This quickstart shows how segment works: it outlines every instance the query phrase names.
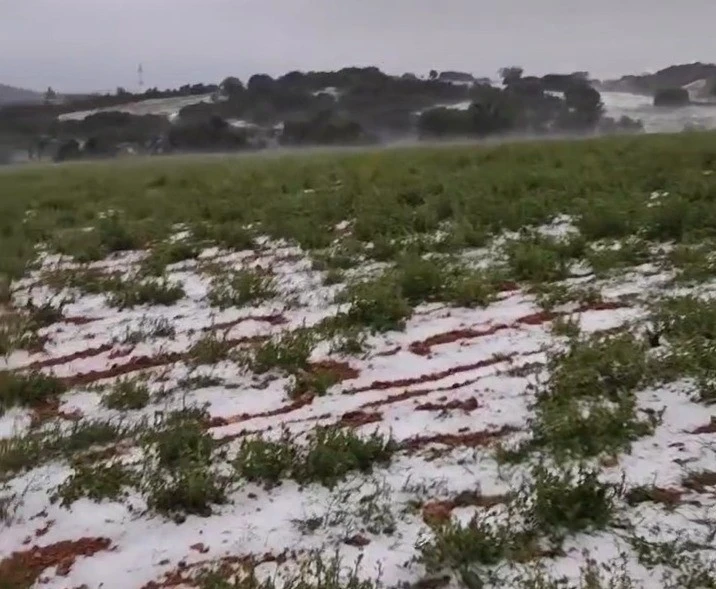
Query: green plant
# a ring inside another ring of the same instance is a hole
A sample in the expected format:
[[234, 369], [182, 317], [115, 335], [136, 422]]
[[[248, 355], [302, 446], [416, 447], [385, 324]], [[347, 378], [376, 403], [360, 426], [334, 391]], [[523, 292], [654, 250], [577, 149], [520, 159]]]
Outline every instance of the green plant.
[[373, 281], [349, 284], [344, 291], [340, 293], [338, 301], [349, 304], [349, 309], [337, 317], [345, 324], [361, 326], [375, 332], [383, 332], [403, 329], [407, 318], [413, 313], [408, 300], [403, 296], [398, 286], [388, 277], [382, 277]]
[[533, 480], [523, 500], [527, 503], [526, 510], [530, 526], [548, 536], [557, 537], [590, 529], [597, 530], [605, 529], [614, 517], [617, 499], [624, 493], [621, 487], [601, 482], [597, 471], [581, 466], [576, 470], [553, 471], [539, 464], [532, 471]]
[[270, 486], [278, 484], [282, 479], [290, 474], [299, 451], [292, 443], [285, 432], [283, 436], [279, 441], [271, 441], [260, 438], [243, 440], [235, 461], [236, 472], [242, 477], [250, 481], [260, 481]]
[[284, 370], [291, 373], [308, 368], [308, 361], [316, 341], [316, 334], [308, 329], [300, 328], [293, 331], [283, 332], [258, 346], [253, 356], [252, 369], [258, 373], [264, 373], [274, 369]]
[[38, 371], [32, 371], [23, 373], [8, 371], [0, 371], [0, 415], [10, 408], [17, 406], [31, 406], [59, 396], [66, 391], [66, 385], [60, 380], [52, 376], [46, 375]]
[[51, 497], [53, 503], [59, 501], [63, 507], [68, 507], [81, 498], [85, 497], [97, 502], [107, 499], [116, 500], [121, 496], [124, 489], [137, 483], [137, 477], [130, 471], [119, 463], [115, 463], [107, 465], [96, 465], [77, 462], [74, 466], [74, 473], [58, 487]]
[[148, 386], [143, 382], [138, 380], [124, 379], [118, 379], [112, 386], [108, 394], [103, 397], [103, 403], [110, 409], [121, 410], [138, 410], [144, 408], [149, 403], [151, 395]]
[[214, 280], [208, 296], [211, 305], [223, 309], [235, 306], [239, 307], [252, 303], [276, 297], [277, 291], [274, 277], [269, 273], [261, 269], [245, 269], [237, 271], [228, 276], [221, 276]]

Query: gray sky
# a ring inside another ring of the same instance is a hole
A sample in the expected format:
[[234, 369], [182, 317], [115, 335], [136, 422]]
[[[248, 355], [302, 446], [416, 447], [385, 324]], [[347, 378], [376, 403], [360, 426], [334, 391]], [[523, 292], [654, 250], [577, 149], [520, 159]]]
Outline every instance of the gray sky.
[[529, 73], [586, 70], [599, 77], [638, 72], [677, 63], [696, 61], [716, 61], [716, 0], [483, 0], [0, 0], [0, 83], [39, 89], [51, 86], [60, 91], [113, 90], [118, 86], [136, 89], [136, 66], [142, 61], [147, 85], [165, 88], [188, 82], [217, 82], [229, 75], [247, 76], [258, 71], [276, 75], [292, 69], [334, 69], [348, 65], [377, 65], [386, 71], [424, 73], [431, 69], [457, 69], [491, 77], [502, 65], [523, 65]]

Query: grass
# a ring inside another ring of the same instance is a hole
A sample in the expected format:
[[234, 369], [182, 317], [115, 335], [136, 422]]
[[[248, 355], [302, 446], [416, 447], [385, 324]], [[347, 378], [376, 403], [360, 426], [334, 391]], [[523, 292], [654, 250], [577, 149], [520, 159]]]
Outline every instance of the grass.
[[74, 423], [68, 428], [54, 427], [41, 431], [34, 431], [0, 440], [0, 479], [31, 469], [56, 459], [73, 459], [84, 455], [94, 450], [103, 450], [122, 440], [133, 440], [143, 428], [143, 424], [128, 426], [117, 420], [85, 420]]
[[89, 269], [80, 270], [63, 270], [52, 273], [47, 277], [48, 284], [60, 287], [74, 288], [85, 294], [105, 294], [109, 304], [121, 310], [143, 305], [172, 305], [186, 295], [180, 285], [170, 282], [166, 277], [156, 278], [144, 278], [140, 276], [123, 277], [118, 274], [104, 274], [95, 269]]
[[23, 372], [1, 371], [0, 376], [0, 416], [9, 409], [18, 406], [32, 406], [59, 397], [66, 389], [66, 385], [60, 380], [52, 376], [37, 371]]
[[395, 266], [377, 277], [366, 281], [357, 281], [350, 284], [338, 295], [337, 301], [349, 305], [349, 309], [340, 315], [339, 319], [342, 324], [362, 327], [374, 332], [381, 332], [404, 329], [405, 322], [412, 314], [413, 307], [421, 303], [442, 302], [463, 307], [484, 307], [494, 300], [498, 289], [499, 275], [493, 272], [472, 270], [449, 258], [425, 258], [413, 253], [408, 253], [398, 259]]
[[[55, 271], [45, 269], [39, 279], [49, 286], [104, 296], [118, 310], [177, 303], [186, 293], [167, 271], [173, 265], [203, 257], [190, 271], [201, 274], [212, 245], [226, 251], [260, 251], [266, 237], [301, 246], [328, 288], [316, 287], [316, 299], [336, 294], [337, 314], [310, 328], [271, 330], [272, 337], [241, 346], [216, 332], [195, 333], [186, 361], [190, 369], [231, 359], [254, 375], [255, 395], [276, 376], [286, 377], [288, 397], [302, 400], [324, 395], [339, 377], [310, 360], [314, 354], [364, 355], [370, 342], [400, 337], [386, 332], [403, 329], [421, 304], [460, 321], [465, 308], [485, 308], [518, 287], [533, 296], [540, 308], [568, 313], [552, 320], [553, 347], [547, 349], [547, 377], [535, 386], [526, 440], [499, 449], [500, 467], [529, 476], [504, 506], [477, 509], [471, 522], [452, 519], [434, 526], [416, 548], [424, 568], [431, 573], [450, 572], [457, 586], [480, 587], [511, 567], [530, 572], [527, 588], [566, 586], [537, 567], [544, 558], [559, 556], [569, 537], [614, 529], [629, 501], [620, 485], [606, 484], [595, 469], [598, 464], [616, 465], [634, 442], [654, 432], [662, 415], [640, 410], [641, 391], [660, 383], [688, 380], [698, 402], [716, 403], [716, 305], [706, 297], [672, 296], [652, 303], [649, 334], [623, 329], [590, 336], [591, 318], [568, 315], [576, 308], [592, 308], [612, 286], [600, 279], [616, 279], [645, 262], [672, 272], [676, 285], [699, 286], [713, 280], [712, 244], [716, 236], [715, 189], [713, 135], [607, 138], [594, 141], [390, 150], [379, 153], [316, 154], [273, 158], [175, 158], [10, 170], [0, 177], [0, 187], [14, 198], [0, 200], [0, 300], [11, 302], [16, 279], [28, 271], [38, 246], [73, 256], [79, 267]], [[157, 416], [154, 426], [83, 420], [74, 424], [48, 424], [0, 441], [0, 480], [52, 461], [68, 462], [74, 472], [54, 491], [53, 500], [68, 508], [79, 499], [121, 501], [130, 488], [142, 494], [150, 511], [181, 521], [189, 515], [209, 516], [236, 499], [234, 492], [248, 481], [273, 489], [288, 482], [301, 487], [320, 485], [335, 500], [343, 484], [390, 463], [401, 447], [389, 436], [336, 427], [318, 427], [303, 437], [267, 434], [215, 441], [205, 411], [189, 409]], [[207, 298], [213, 312], [280, 299], [283, 289], [270, 269], [248, 268], [214, 273]], [[38, 331], [63, 319], [63, 305], [54, 303], [5, 313], [0, 322], [0, 353], [40, 346]], [[0, 411], [55, 402], [65, 390], [63, 381], [38, 373], [0, 372]], [[363, 535], [391, 534], [405, 522], [393, 520], [402, 506], [390, 495], [344, 500], [355, 511], [351, 525]], [[169, 368], [145, 381], [121, 378], [102, 394], [103, 405], [122, 414], [147, 408], [156, 380], [175, 378]], [[654, 557], [652, 547], [633, 544], [644, 565], [681, 569], [671, 586], [713, 586], [702, 562]], [[329, 560], [314, 561], [318, 575], [297, 577], [280, 585], [304, 589], [371, 588], [356, 575], [340, 579]], [[126, 346], [176, 338], [174, 319], [143, 318], [115, 340]], [[575, 587], [630, 587], [628, 576], [587, 560]], [[272, 579], [241, 578], [220, 567], [197, 577], [197, 587], [271, 587]], [[140, 261], [131, 271], [105, 271], [92, 263], [131, 250]], [[188, 376], [169, 395], [221, 384], [216, 378]], [[541, 228], [566, 215], [577, 231], [551, 238]], [[118, 441], [141, 458], [123, 465], [113, 457]], [[400, 461], [433, 457], [410, 451]], [[588, 281], [566, 280], [579, 270]]]
[[572, 339], [566, 352], [554, 353], [549, 360], [550, 378], [538, 392], [531, 424], [531, 439], [515, 452], [507, 452], [504, 457], [517, 459], [534, 450], [549, 450], [551, 454], [560, 458], [597, 456], [604, 453], [611, 454], [628, 449], [633, 441], [652, 432], [658, 417], [638, 415], [634, 393], [650, 381], [651, 372], [646, 353], [646, 344], [627, 332], [611, 335], [595, 335]]
[[171, 516], [180, 521], [188, 514], [207, 516], [211, 515], [215, 506], [226, 502], [230, 478], [217, 473], [213, 467], [214, 455], [214, 442], [205, 427], [206, 414], [199, 410], [185, 409], [168, 415], [159, 428], [147, 434], [145, 441], [146, 452], [154, 457], [154, 461], [145, 466], [144, 479], [142, 485], [149, 508], [165, 515]]
[[96, 465], [79, 462], [75, 465], [73, 474], [59, 486], [51, 497], [52, 502], [59, 502], [62, 507], [69, 507], [76, 501], [82, 498], [87, 498], [96, 502], [104, 500], [118, 500], [127, 488], [136, 484], [136, 476], [128, 469], [117, 463]]
[[113, 384], [109, 392], [103, 396], [103, 403], [107, 408], [122, 411], [142, 409], [148, 405], [151, 395], [149, 388], [145, 383], [137, 379], [126, 379], [120, 379]]
[[169, 320], [162, 318], [156, 318], [156, 319], [144, 317], [136, 327], [132, 326], [127, 328], [123, 337], [121, 343], [127, 345], [137, 345], [145, 341], [156, 338], [173, 338], [176, 334], [176, 330]]
[[274, 277], [266, 271], [259, 269], [243, 269], [227, 275], [221, 275], [214, 279], [208, 297], [211, 305], [224, 309], [232, 307], [240, 307], [273, 298], [277, 293]]
[[252, 370], [259, 374], [265, 373], [272, 370], [282, 370], [292, 374], [308, 368], [310, 355], [316, 342], [317, 335], [314, 331], [304, 328], [300, 328], [295, 330], [283, 332], [279, 335], [268, 340], [257, 347], [250, 362]]
[[224, 336], [212, 331], [206, 334], [196, 341], [191, 347], [188, 352], [189, 361], [194, 365], [212, 365], [228, 358], [231, 349], [234, 344]]
[[531, 562], [540, 556], [559, 554], [566, 538], [581, 532], [606, 529], [616, 516], [618, 499], [624, 494], [621, 487], [600, 482], [596, 471], [583, 466], [576, 470], [552, 470], [540, 464], [532, 469], [530, 481], [523, 485], [506, 507], [505, 517], [499, 518], [482, 511], [473, 516], [465, 525], [452, 519], [434, 524], [430, 536], [419, 539], [416, 547], [419, 560], [429, 573], [451, 571], [467, 586], [480, 586], [488, 580], [494, 581], [498, 567], [508, 562], [517, 563]]
[[334, 428], [317, 428], [311, 435], [306, 445], [299, 445], [285, 433], [280, 440], [269, 440], [259, 437], [243, 441], [234, 463], [237, 473], [243, 478], [273, 486], [283, 479], [292, 479], [301, 484], [318, 483], [332, 488], [350, 472], [369, 472], [375, 464], [386, 464], [397, 450], [397, 446], [391, 438], [382, 436], [376, 433], [364, 438], [350, 431]]

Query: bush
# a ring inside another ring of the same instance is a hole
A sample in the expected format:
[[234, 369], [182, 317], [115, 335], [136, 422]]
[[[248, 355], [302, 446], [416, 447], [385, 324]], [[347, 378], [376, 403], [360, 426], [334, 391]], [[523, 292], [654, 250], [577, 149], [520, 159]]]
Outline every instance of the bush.
[[688, 91], [683, 88], [667, 88], [665, 89], [659, 90], [654, 94], [653, 105], [659, 107], [678, 107], [688, 105], [690, 102], [690, 97]]

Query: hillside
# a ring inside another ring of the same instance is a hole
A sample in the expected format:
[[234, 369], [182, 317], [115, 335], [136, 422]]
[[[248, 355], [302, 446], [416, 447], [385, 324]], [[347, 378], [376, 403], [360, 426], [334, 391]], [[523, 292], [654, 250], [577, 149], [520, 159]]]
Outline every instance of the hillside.
[[37, 92], [13, 87], [8, 85], [0, 84], [0, 106], [13, 104], [34, 103], [38, 103], [42, 101], [42, 94]]
[[615, 80], [609, 80], [601, 83], [601, 89], [608, 91], [618, 91], [652, 95], [659, 90], [673, 88], [684, 87], [703, 80], [708, 82], [710, 87], [716, 82], [716, 64], [696, 62], [689, 64], [673, 65], [653, 73], [640, 75], [627, 75]]
[[605, 115], [600, 93], [594, 89], [584, 73], [551, 74], [540, 77], [524, 75], [520, 68], [512, 68], [500, 83], [474, 79], [471, 75], [458, 72], [432, 72], [426, 79], [410, 74], [392, 76], [374, 67], [349, 67], [336, 71], [291, 72], [275, 78], [257, 73], [244, 82], [231, 76], [218, 85], [195, 84], [168, 91], [150, 90], [138, 96], [123, 92], [68, 103], [0, 109], [0, 141], [5, 135], [25, 146], [35, 143], [37, 158], [58, 160], [110, 158], [122, 153], [170, 153], [252, 151], [281, 146], [291, 147], [387, 144], [398, 141], [480, 139], [492, 136], [558, 136], [641, 131], [640, 122], [625, 118], [614, 120]]
[[692, 589], [716, 586], [714, 538], [716, 498], [716, 303], [714, 297], [716, 160], [713, 133], [477, 147], [390, 149], [274, 157], [175, 157], [7, 170], [0, 175], [0, 207], [1, 360], [0, 381], [0, 586], [16, 589], [63, 588], [331, 589], [348, 588]]

